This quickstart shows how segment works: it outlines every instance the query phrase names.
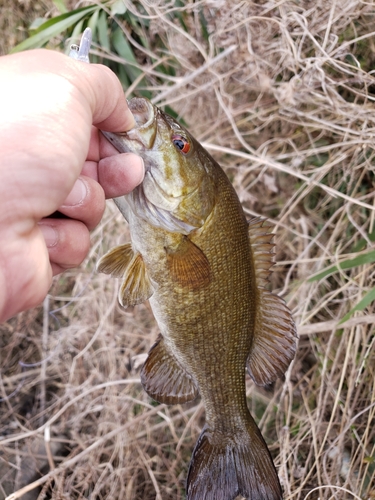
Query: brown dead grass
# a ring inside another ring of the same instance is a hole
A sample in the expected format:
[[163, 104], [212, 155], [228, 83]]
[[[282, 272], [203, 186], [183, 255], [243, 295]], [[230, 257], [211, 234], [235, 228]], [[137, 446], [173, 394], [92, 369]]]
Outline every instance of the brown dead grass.
[[[358, 313], [341, 327], [337, 322], [375, 285], [372, 263], [336, 273], [317, 282], [307, 281], [315, 272], [373, 247], [370, 237], [374, 230], [374, 192], [375, 80], [372, 74], [375, 58], [375, 7], [373, 1], [347, 0], [233, 2], [228, 0], [187, 2], [178, 10], [186, 12], [187, 33], [169, 17], [174, 3], [142, 0], [143, 14], [150, 18], [150, 41], [155, 32], [165, 40], [178, 76], [167, 79], [151, 62], [141, 64], [158, 105], [171, 104], [183, 117], [195, 135], [222, 164], [236, 187], [247, 214], [267, 216], [275, 225], [278, 263], [273, 276], [273, 288], [287, 300], [299, 327], [300, 342], [296, 358], [284, 379], [266, 391], [248, 383], [249, 405], [270, 445], [287, 499], [375, 499], [375, 367], [374, 307]], [[154, 406], [139, 384], [139, 368], [158, 331], [147, 304], [124, 313], [116, 302], [117, 283], [93, 271], [96, 260], [109, 248], [127, 239], [126, 226], [110, 204], [100, 227], [92, 233], [92, 249], [82, 268], [58, 278], [42, 308], [24, 313], [1, 327], [0, 347], [1, 377], [0, 499], [39, 478], [40, 498], [182, 500], [189, 458], [205, 416], [199, 401], [189, 406]], [[206, 41], [199, 26], [202, 13], [210, 36]], [[139, 5], [126, 0], [127, 7], [137, 16]], [[153, 49], [153, 63], [166, 57]], [[161, 87], [156, 83], [159, 76], [167, 83]], [[30, 454], [36, 458], [30, 466], [26, 461]]]

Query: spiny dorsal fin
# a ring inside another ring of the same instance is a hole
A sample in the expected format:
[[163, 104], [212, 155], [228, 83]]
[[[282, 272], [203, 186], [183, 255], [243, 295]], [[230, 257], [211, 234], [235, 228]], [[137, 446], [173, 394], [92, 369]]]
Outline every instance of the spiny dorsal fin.
[[97, 270], [115, 277], [124, 278], [119, 293], [119, 302], [124, 307], [137, 305], [147, 300], [153, 293], [153, 288], [151, 283], [142, 257], [139, 253], [135, 253], [132, 248], [130, 243], [118, 246], [112, 249], [99, 260], [97, 264]]
[[130, 243], [127, 243], [113, 248], [103, 256], [99, 260], [96, 266], [97, 271], [102, 273], [109, 274], [114, 277], [122, 278], [128, 265], [134, 257], [134, 252]]
[[185, 237], [182, 240], [177, 249], [171, 249], [167, 248], [167, 258], [170, 271], [172, 276], [177, 283], [184, 287], [195, 290], [205, 286], [210, 283], [211, 275], [209, 261], [201, 249], [195, 245], [192, 241]]
[[198, 393], [198, 388], [195, 379], [185, 369], [168, 349], [165, 344], [164, 338], [160, 335], [151, 349], [141, 372], [141, 381], [144, 388], [148, 395], [160, 403], [171, 404], [185, 403], [194, 399]]
[[258, 385], [267, 385], [284, 374], [295, 354], [297, 337], [295, 324], [290, 312], [283, 299], [265, 289], [269, 284], [270, 269], [274, 264], [272, 239], [274, 235], [269, 231], [270, 225], [260, 218], [254, 218], [249, 221], [249, 236], [254, 262], [257, 291], [257, 310], [252, 347], [247, 360], [247, 367], [250, 375]]
[[259, 217], [248, 220], [249, 227], [248, 232], [253, 256], [257, 287], [266, 287], [269, 283], [269, 277], [271, 274], [270, 268], [274, 265], [274, 256], [273, 252], [274, 246], [272, 242], [274, 234], [270, 232], [271, 226], [266, 220]]

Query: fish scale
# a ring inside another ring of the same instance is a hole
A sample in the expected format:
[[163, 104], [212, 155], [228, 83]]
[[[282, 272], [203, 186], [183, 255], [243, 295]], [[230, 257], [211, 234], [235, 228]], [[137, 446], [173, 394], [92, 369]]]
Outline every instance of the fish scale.
[[135, 152], [143, 157], [146, 171], [144, 182], [131, 193], [115, 201], [130, 225], [131, 242], [111, 250], [98, 263], [98, 270], [124, 278], [118, 295], [122, 306], [135, 305], [149, 299], [160, 333], [141, 371], [141, 380], [144, 388], [153, 399], [166, 404], [184, 403], [192, 400], [200, 393], [205, 408], [206, 423], [194, 449], [187, 479], [187, 500], [232, 500], [240, 494], [249, 500], [281, 500], [282, 493], [276, 470], [266, 444], [247, 407], [245, 379], [246, 367], [254, 382], [260, 385], [269, 384], [284, 373], [293, 357], [296, 349], [296, 329], [289, 310], [282, 299], [268, 290], [268, 279], [273, 262], [273, 247], [267, 223], [258, 218], [247, 221], [238, 197], [223, 170], [186, 129], [145, 99], [135, 98], [128, 103], [135, 116], [137, 127], [123, 134], [103, 133], [120, 152]]

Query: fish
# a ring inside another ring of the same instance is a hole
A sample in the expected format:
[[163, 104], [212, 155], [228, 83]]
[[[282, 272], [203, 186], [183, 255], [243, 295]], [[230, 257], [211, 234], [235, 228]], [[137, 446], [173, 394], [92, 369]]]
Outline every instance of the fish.
[[246, 369], [255, 383], [264, 386], [283, 376], [295, 354], [297, 338], [295, 323], [284, 300], [270, 291], [269, 277], [275, 260], [269, 223], [258, 217], [247, 219], [236, 192], [222, 168], [192, 135], [173, 118], [144, 98], [133, 98], [128, 102], [136, 123], [135, 128], [123, 133], [102, 132], [119, 152], [134, 152], [144, 159], [145, 172], [144, 181], [129, 194], [114, 200], [129, 225], [131, 242], [113, 248], [97, 262], [98, 271], [120, 278], [119, 301], [123, 307], [134, 306], [148, 300], [160, 331], [141, 370], [141, 382], [148, 395], [159, 403], [181, 404], [194, 400], [200, 393], [205, 409], [205, 424], [193, 451], [186, 482], [187, 500], [231, 500], [240, 495], [250, 500], [282, 500], [282, 490], [270, 452], [248, 408], [246, 398]]

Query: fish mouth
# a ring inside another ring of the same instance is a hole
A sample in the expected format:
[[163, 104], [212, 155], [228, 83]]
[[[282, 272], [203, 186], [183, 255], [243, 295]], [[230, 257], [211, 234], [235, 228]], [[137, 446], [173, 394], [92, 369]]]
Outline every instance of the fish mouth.
[[152, 148], [155, 140], [157, 130], [156, 121], [156, 110], [152, 103], [147, 98], [133, 98], [128, 101], [128, 106], [134, 117], [135, 121], [135, 127], [128, 131], [119, 133], [116, 133], [101, 131], [104, 136], [109, 140], [120, 153], [126, 153], [131, 152], [139, 154]]

